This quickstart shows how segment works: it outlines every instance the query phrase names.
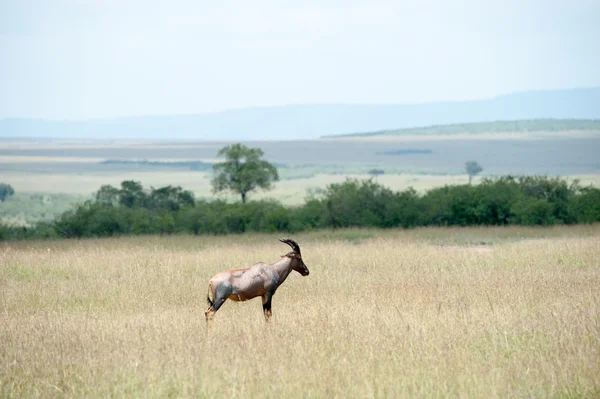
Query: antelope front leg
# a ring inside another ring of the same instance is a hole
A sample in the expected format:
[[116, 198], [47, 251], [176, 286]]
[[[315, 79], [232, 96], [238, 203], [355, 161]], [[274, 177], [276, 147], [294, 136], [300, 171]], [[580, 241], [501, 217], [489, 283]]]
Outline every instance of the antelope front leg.
[[269, 293], [262, 296], [263, 310], [265, 318], [267, 322], [269, 321], [271, 316], [272, 316], [271, 305], [272, 293]]

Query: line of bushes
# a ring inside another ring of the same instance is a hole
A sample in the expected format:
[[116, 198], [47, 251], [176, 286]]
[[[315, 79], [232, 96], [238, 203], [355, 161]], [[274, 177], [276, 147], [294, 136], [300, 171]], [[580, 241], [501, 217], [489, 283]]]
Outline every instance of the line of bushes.
[[421, 195], [411, 188], [400, 192], [395, 192], [372, 180], [349, 179], [342, 183], [330, 184], [320, 195], [307, 198], [304, 205], [297, 207], [286, 207], [274, 200], [251, 201], [245, 204], [220, 201], [194, 200], [192, 192], [170, 186], [147, 190], [138, 182], [124, 181], [120, 188], [105, 185], [97, 192], [94, 199], [64, 213], [52, 223], [41, 223], [31, 228], [0, 226], [0, 240], [32, 238], [83, 237], [98, 237], [119, 235], [188, 233], [195, 234], [225, 234], [251, 232], [294, 232], [325, 228], [362, 227], [378, 227], [383, 228], [429, 226], [508, 225], [543, 225], [589, 223], [600, 222], [600, 190], [592, 187], [582, 187], [575, 181], [540, 176], [486, 178], [478, 185], [456, 185], [432, 189]]

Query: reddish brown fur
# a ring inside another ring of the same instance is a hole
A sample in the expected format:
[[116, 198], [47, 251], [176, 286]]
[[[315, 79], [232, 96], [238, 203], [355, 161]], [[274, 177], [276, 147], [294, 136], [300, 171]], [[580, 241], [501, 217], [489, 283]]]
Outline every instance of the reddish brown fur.
[[291, 246], [294, 251], [287, 254], [278, 261], [272, 264], [258, 263], [244, 269], [234, 269], [219, 273], [209, 280], [209, 295], [207, 299], [210, 305], [204, 314], [208, 322], [228, 298], [234, 301], [245, 301], [260, 296], [262, 297], [264, 315], [267, 320], [271, 317], [271, 299], [277, 289], [285, 280], [291, 271], [295, 270], [304, 276], [308, 275], [309, 271], [302, 259], [299, 247], [294, 241], [287, 239], [281, 241]]

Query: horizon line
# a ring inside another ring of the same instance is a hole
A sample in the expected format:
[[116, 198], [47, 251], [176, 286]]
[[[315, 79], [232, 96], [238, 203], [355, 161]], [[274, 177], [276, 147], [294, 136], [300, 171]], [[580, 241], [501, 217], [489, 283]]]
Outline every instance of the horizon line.
[[416, 106], [429, 105], [452, 104], [486, 101], [492, 101], [502, 97], [520, 94], [531, 93], [588, 90], [600, 89], [600, 86], [587, 86], [585, 87], [578, 87], [547, 89], [538, 89], [509, 92], [495, 95], [491, 97], [477, 98], [462, 100], [449, 100], [425, 102], [403, 103], [379, 103], [375, 102], [353, 103], [334, 102], [328, 103], [291, 103], [275, 105], [262, 105], [230, 108], [226, 108], [216, 111], [210, 111], [191, 113], [151, 114], [127, 115], [100, 117], [84, 118], [80, 119], [74, 118], [56, 118], [14, 116], [0, 117], [0, 121], [4, 121], [15, 120], [20, 121], [27, 120], [32, 121], [55, 122], [83, 122], [106, 121], [115, 121], [129, 119], [154, 118], [185, 117], [215, 115], [231, 112], [248, 111], [262, 109], [271, 109], [291, 107], [348, 106], [376, 106], [380, 107], [385, 106]]

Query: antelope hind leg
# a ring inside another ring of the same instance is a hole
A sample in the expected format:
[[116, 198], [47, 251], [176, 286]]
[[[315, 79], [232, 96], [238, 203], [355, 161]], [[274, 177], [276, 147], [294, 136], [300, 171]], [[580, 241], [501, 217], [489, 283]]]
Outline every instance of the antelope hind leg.
[[207, 323], [212, 319], [214, 315], [219, 309], [227, 299], [231, 292], [231, 287], [221, 285], [216, 288], [216, 296], [214, 300], [209, 307], [205, 312], [205, 316]]

